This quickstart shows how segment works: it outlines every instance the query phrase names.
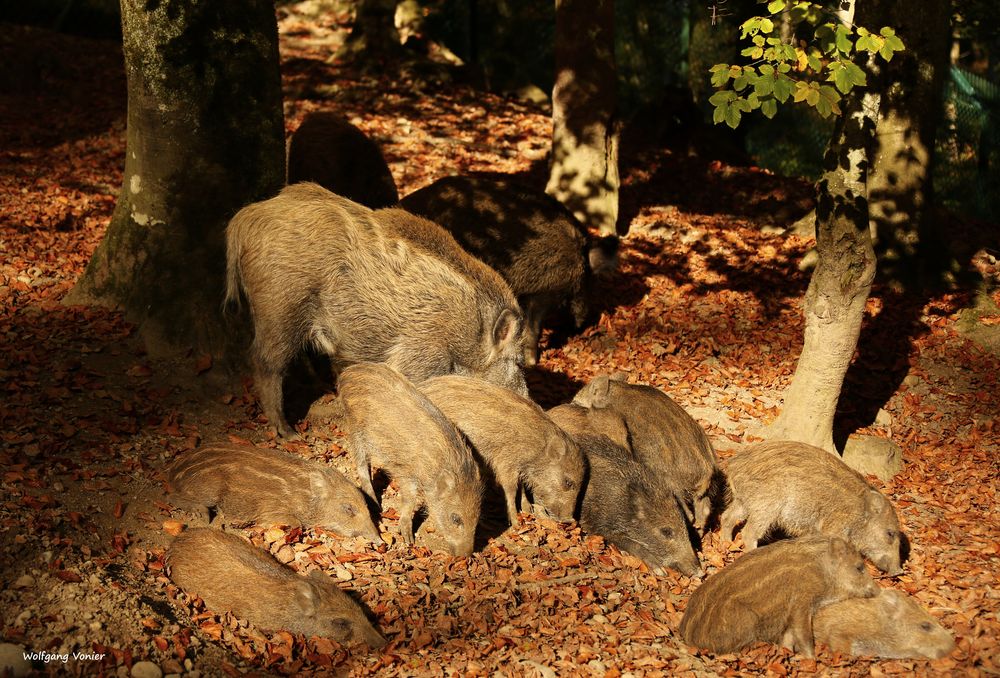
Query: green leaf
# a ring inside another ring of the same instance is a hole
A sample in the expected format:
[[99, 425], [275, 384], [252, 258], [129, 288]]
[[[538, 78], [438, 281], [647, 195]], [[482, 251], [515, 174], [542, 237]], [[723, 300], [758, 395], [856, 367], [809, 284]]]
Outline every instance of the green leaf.
[[818, 56], [812, 54], [807, 57], [807, 61], [809, 68], [817, 72], [819, 72], [822, 68], [822, 62]]
[[840, 110], [839, 106], [840, 96], [834, 89], [828, 86], [824, 86], [819, 88], [816, 94], [816, 100], [815, 105], [818, 111], [824, 118], [828, 117], [832, 114], [839, 114]]
[[773, 93], [775, 81], [773, 75], [767, 74], [763, 74], [754, 81], [754, 93], [760, 97], [769, 95]]
[[716, 88], [722, 87], [729, 81], [729, 71], [727, 66], [727, 68], [716, 70], [713, 67], [711, 79], [711, 84]]
[[718, 124], [724, 121], [726, 117], [728, 110], [728, 104], [717, 105], [713, 113], [713, 123]]
[[709, 103], [717, 107], [721, 105], [727, 105], [737, 96], [732, 90], [724, 90], [714, 93], [709, 99]]
[[774, 96], [779, 102], [784, 103], [791, 95], [795, 86], [794, 81], [786, 75], [780, 74], [775, 80], [773, 84], [773, 92]]
[[846, 55], [851, 53], [853, 45], [850, 38], [850, 28], [839, 24], [836, 29], [836, 46], [839, 51]]
[[745, 48], [741, 51], [741, 55], [754, 59], [758, 59], [762, 57], [764, 53], [763, 47], [758, 46], [753, 46]]
[[773, 0], [767, 4], [767, 10], [769, 14], [775, 14], [782, 11], [785, 7], [785, 0]]
[[769, 119], [773, 119], [776, 114], [778, 106], [777, 101], [772, 97], [761, 102], [761, 112]]
[[724, 118], [727, 125], [734, 129], [738, 127], [741, 117], [741, 112], [734, 106], [730, 106], [725, 113]]
[[752, 17], [744, 22], [741, 26], [741, 39], [745, 39], [749, 35], [754, 35], [758, 33], [760, 29], [760, 24], [763, 17]]
[[760, 23], [760, 32], [766, 34], [772, 32], [774, 28], [774, 24], [772, 20], [768, 18], [763, 18]]
[[775, 70], [773, 66], [769, 64], [762, 64], [758, 69], [761, 74], [770, 76], [770, 75], [774, 74]]
[[805, 101], [810, 90], [809, 85], [805, 82], [801, 81], [797, 81], [794, 86], [793, 99], [796, 102], [800, 102]]

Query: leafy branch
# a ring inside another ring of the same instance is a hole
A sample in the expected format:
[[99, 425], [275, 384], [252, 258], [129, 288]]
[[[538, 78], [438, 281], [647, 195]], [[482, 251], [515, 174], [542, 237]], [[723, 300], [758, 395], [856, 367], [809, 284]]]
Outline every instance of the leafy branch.
[[[890, 61], [895, 53], [904, 50], [904, 44], [891, 27], [882, 27], [875, 33], [863, 27], [828, 20], [828, 10], [820, 5], [802, 0], [758, 0], [766, 5], [768, 16], [754, 16], [741, 25], [741, 39], [749, 44], [740, 53], [753, 61], [747, 65], [717, 64], [710, 69], [712, 85], [719, 90], [708, 100], [714, 106], [713, 119], [716, 124], [724, 122], [733, 128], [737, 127], [743, 114], [759, 109], [768, 119], [775, 116], [779, 106], [789, 100], [814, 107], [823, 118], [841, 114], [840, 100], [854, 88], [867, 86], [866, 71], [855, 61], [871, 56]], [[813, 26], [811, 41], [784, 40], [775, 33], [777, 26], [774, 17], [785, 15], [793, 29], [804, 23]]]

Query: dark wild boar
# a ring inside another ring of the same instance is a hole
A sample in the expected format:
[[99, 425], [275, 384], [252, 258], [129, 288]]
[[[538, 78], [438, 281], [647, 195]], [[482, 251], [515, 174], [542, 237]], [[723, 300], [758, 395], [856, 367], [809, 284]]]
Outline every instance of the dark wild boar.
[[714, 504], [720, 503], [725, 486], [713, 448], [705, 432], [693, 418], [663, 392], [652, 386], [627, 384], [623, 375], [597, 377], [579, 391], [572, 402], [593, 409], [611, 409], [623, 417], [627, 427], [632, 447], [639, 460], [658, 476], [671, 479], [678, 497], [696, 528], [705, 528]]
[[816, 533], [843, 538], [856, 547], [883, 572], [893, 575], [901, 573], [900, 526], [896, 511], [886, 497], [869, 485], [862, 476], [833, 455], [819, 448], [798, 442], [776, 441], [750, 445], [730, 458], [727, 468], [731, 501], [721, 517], [722, 539], [731, 541], [737, 525], [745, 521], [742, 531], [744, 544], [751, 550], [770, 528], [777, 527], [792, 536]]
[[611, 237], [592, 242], [584, 227], [558, 200], [544, 193], [507, 180], [452, 176], [437, 181], [405, 197], [400, 203], [403, 208], [436, 222], [451, 232], [465, 249], [498, 271], [510, 285], [525, 314], [525, 365], [536, 364], [542, 320], [549, 311], [568, 300], [577, 328], [582, 326], [588, 314], [588, 295], [594, 274], [616, 268], [618, 239]]
[[[530, 489], [534, 503], [555, 519], [567, 521], [573, 518], [585, 470], [584, 460], [575, 442], [546, 416], [540, 407], [526, 397], [482, 380], [458, 375], [448, 375], [425, 381], [420, 387], [432, 402], [458, 427], [492, 471], [505, 495], [508, 519], [516, 525], [518, 488]], [[527, 501], [522, 491], [520, 508], [527, 511]]]
[[241, 209], [227, 227], [227, 302], [237, 302], [241, 288], [249, 303], [255, 331], [252, 353], [255, 380], [265, 414], [281, 436], [294, 435], [283, 412], [282, 383], [290, 362], [305, 345], [329, 355], [337, 366], [367, 361], [384, 362], [415, 381], [446, 373], [471, 374], [527, 395], [522, 368], [521, 313], [513, 294], [497, 273], [467, 253], [441, 227], [399, 209], [370, 210], [309, 182], [288, 186], [277, 196]]
[[288, 183], [314, 182], [335, 193], [373, 209], [394, 206], [398, 201], [397, 187], [378, 144], [343, 117], [333, 112], [314, 112], [307, 115], [291, 137], [288, 154]]
[[858, 656], [890, 658], [941, 658], [951, 653], [956, 646], [952, 635], [945, 629], [912, 598], [903, 593], [890, 589], [884, 589], [875, 598], [855, 598], [828, 605], [819, 609], [813, 619], [816, 641], [827, 646], [832, 650]]
[[376, 499], [371, 480], [371, 467], [381, 468], [398, 483], [400, 494], [400, 528], [406, 543], [413, 544], [413, 515], [423, 505], [427, 506], [429, 519], [455, 556], [465, 556], [472, 553], [476, 529], [480, 514], [483, 488], [478, 465], [455, 426], [419, 391], [401, 375], [383, 364], [361, 363], [345, 368], [338, 381], [338, 394], [348, 448], [355, 458], [365, 493]]
[[843, 540], [821, 536], [809, 536], [769, 544], [739, 557], [736, 561], [707, 579], [692, 595], [680, 625], [680, 633], [689, 644], [718, 653], [735, 652], [752, 643], [761, 641], [779, 644], [807, 657], [814, 657], [813, 615], [820, 606], [852, 597], [871, 597], [878, 594], [879, 587], [866, 571], [863, 559], [855, 548]]
[[585, 531], [603, 536], [608, 542], [642, 559], [655, 571], [670, 567], [690, 576], [702, 575], [700, 563], [690, 541], [684, 515], [671, 489], [649, 477], [647, 470], [633, 458], [632, 454], [603, 435], [580, 433], [573, 436], [587, 460], [588, 472], [582, 493], [580, 524]]
[[174, 539], [166, 554], [172, 580], [190, 594], [199, 596], [210, 610], [217, 612], [228, 611], [264, 629], [282, 629], [308, 636], [326, 637], [341, 643], [362, 642], [373, 648], [381, 648], [387, 643], [370, 623], [359, 605], [321, 572], [315, 571], [307, 577], [301, 576], [266, 553], [235, 535], [203, 528], [186, 531]]
[[281, 451], [217, 442], [185, 454], [170, 465], [167, 476], [179, 505], [192, 507], [207, 517], [208, 509], [216, 509], [230, 520], [253, 522], [263, 525], [318, 526], [349, 536], [361, 536], [381, 543], [380, 534], [371, 519], [366, 502], [360, 490], [337, 470]]

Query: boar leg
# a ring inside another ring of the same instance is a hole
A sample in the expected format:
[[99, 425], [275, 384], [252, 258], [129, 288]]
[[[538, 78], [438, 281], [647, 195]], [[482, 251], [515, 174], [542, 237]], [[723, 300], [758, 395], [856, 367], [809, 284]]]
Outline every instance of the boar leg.
[[378, 505], [379, 503], [372, 482], [372, 477], [367, 444], [363, 439], [361, 435], [355, 435], [351, 437], [350, 448], [355, 457], [357, 472], [360, 482], [362, 491]]
[[727, 506], [722, 515], [720, 521], [720, 528], [721, 536], [724, 542], [731, 542], [734, 538], [736, 527], [741, 523], [747, 519], [747, 512], [744, 505], [737, 499], [733, 499], [731, 503]]
[[522, 337], [523, 345], [524, 365], [529, 367], [537, 364], [538, 354], [538, 343], [541, 332], [541, 325], [548, 307], [541, 295], [531, 295], [525, 297], [523, 302], [525, 317], [524, 327]]
[[[285, 416], [283, 406], [283, 376], [293, 356], [288, 348], [282, 348], [284, 339], [277, 337], [268, 337], [273, 334], [262, 322], [255, 329], [256, 334], [253, 347], [254, 381], [264, 412], [269, 422], [280, 436], [287, 439], [297, 439], [297, 434], [289, 424]], [[285, 346], [295, 345], [286, 341]]]
[[811, 610], [807, 607], [802, 607], [801, 609], [794, 611], [788, 627], [785, 631], [782, 638], [782, 645], [807, 658], [815, 657], [814, 646], [814, 639], [811, 616]]
[[746, 521], [741, 531], [742, 533], [744, 545], [746, 550], [752, 550], [756, 548], [759, 540], [763, 535], [764, 531], [754, 519], [750, 516]]
[[414, 542], [413, 518], [419, 506], [419, 489], [417, 483], [411, 480], [404, 483], [400, 483], [400, 494], [399, 523], [401, 533], [405, 542], [411, 546]]
[[507, 512], [509, 521], [512, 526], [518, 525], [518, 512], [515, 501], [516, 502], [519, 480], [516, 476], [512, 479], [506, 479], [500, 482], [502, 488], [505, 496]]

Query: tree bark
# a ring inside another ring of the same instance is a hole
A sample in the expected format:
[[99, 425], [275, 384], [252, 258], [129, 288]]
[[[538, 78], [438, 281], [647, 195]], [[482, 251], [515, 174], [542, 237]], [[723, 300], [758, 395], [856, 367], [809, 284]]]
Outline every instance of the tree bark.
[[122, 0], [123, 45], [128, 87], [127, 147], [123, 186], [108, 230], [80, 280], [64, 301], [69, 304], [98, 304], [122, 309], [130, 320], [139, 323], [149, 350], [162, 353], [193, 346], [216, 353], [223, 351], [230, 339], [221, 316], [225, 262], [224, 229], [230, 217], [245, 204], [274, 194], [284, 182], [284, 135], [275, 13], [270, 0], [249, 0], [237, 4], [178, 0]]
[[558, 199], [586, 225], [596, 229], [603, 235], [614, 235], [618, 214], [618, 130], [616, 125], [617, 81], [614, 48], [614, 0], [556, 0], [556, 26], [555, 49], [556, 77], [552, 95], [553, 113], [552, 165], [546, 191]]
[[942, 240], [930, 217], [932, 200], [932, 165], [936, 133], [941, 111], [943, 87], [949, 64], [951, 0], [927, 0], [916, 13], [909, 3], [894, 2], [885, 23], [894, 27], [907, 47], [884, 68], [886, 80], [891, 83], [886, 91], [876, 132], [877, 143], [869, 186], [871, 224], [881, 267], [881, 276], [900, 286], [912, 286], [924, 272], [929, 272], [941, 262]]
[[352, 29], [344, 44], [337, 54], [338, 58], [347, 59], [359, 59], [376, 63], [389, 59], [397, 59], [403, 52], [399, 32], [395, 26], [396, 0], [358, 0]]
[[[825, 157], [825, 170], [817, 186], [816, 233], [818, 261], [804, 300], [805, 327], [803, 348], [791, 383], [785, 393], [783, 410], [767, 431], [768, 438], [806, 442], [836, 454], [833, 438], [833, 420], [845, 375], [855, 352], [866, 302], [876, 270], [876, 260], [870, 231], [867, 182], [874, 145], [874, 136], [881, 97], [876, 66], [869, 60], [869, 89], [848, 94]], [[858, 18], [862, 25], [873, 25], [872, 19]], [[868, 0], [864, 6], [879, 5], [878, 0]]]

